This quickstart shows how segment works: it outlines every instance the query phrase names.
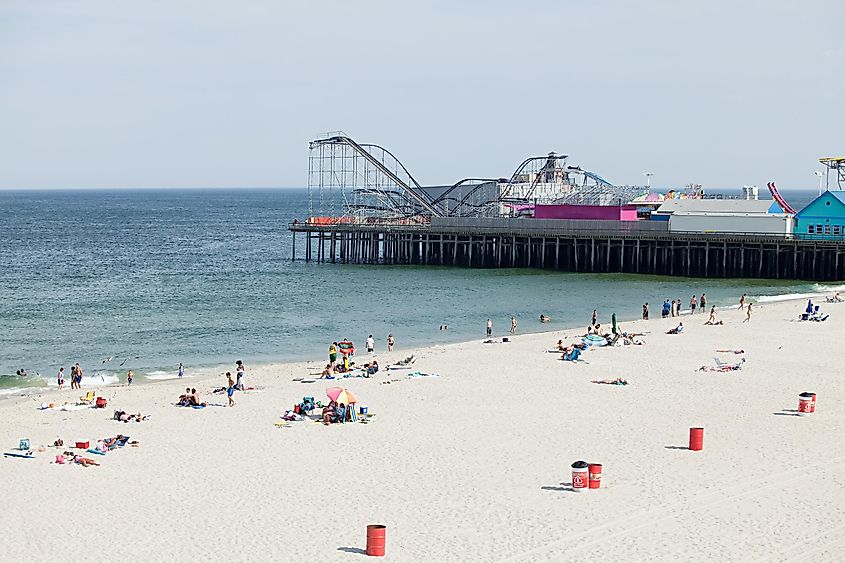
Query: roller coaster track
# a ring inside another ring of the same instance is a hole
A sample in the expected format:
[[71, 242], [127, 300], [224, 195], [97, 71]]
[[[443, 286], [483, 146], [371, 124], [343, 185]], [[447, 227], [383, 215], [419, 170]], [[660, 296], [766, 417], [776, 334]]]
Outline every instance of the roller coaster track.
[[789, 205], [781, 195], [778, 190], [774, 182], [768, 182], [767, 186], [772, 195], [773, 198], [784, 211], [789, 214], [797, 214], [796, 210]]
[[367, 145], [379, 149], [390, 155], [402, 168], [414, 186], [404, 181], [361, 145], [347, 136], [334, 136], [329, 138], [314, 141], [311, 145], [322, 144], [342, 144], [349, 147], [381, 173], [402, 189], [403, 195], [407, 195], [411, 200], [433, 216], [439, 217], [444, 216], [432, 204], [429, 198], [423, 193], [419, 184], [395, 156], [386, 149], [377, 145]]

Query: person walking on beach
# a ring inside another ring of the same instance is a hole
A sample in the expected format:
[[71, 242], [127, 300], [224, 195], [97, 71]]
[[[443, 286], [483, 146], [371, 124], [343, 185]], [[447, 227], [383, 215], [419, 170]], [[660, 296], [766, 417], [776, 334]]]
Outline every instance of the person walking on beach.
[[747, 310], [747, 314], [746, 319], [742, 322], [749, 322], [751, 318], [752, 312], [752, 303], [748, 303]]
[[511, 318], [511, 327], [510, 332], [513, 336], [515, 334], [517, 326], [517, 321], [513, 315]]
[[75, 365], [72, 365], [70, 370], [71, 384], [71, 390], [76, 389], [76, 369]]
[[372, 334], [371, 334], [367, 337], [366, 342], [367, 353], [372, 354], [374, 353], [374, 347], [375, 343]]
[[236, 363], [236, 381], [235, 388], [240, 391], [244, 391], [243, 376], [244, 378], [245, 367], [242, 361], [238, 360]]
[[178, 376], [180, 379], [183, 378], [185, 370], [183, 364], [180, 362], [178, 369]]
[[642, 311], [642, 319], [644, 320], [648, 320], [649, 318], [649, 303], [647, 302], [643, 304]]
[[488, 318], [486, 324], [486, 334], [488, 337], [492, 336], [492, 331], [493, 325], [492, 320]]
[[65, 384], [64, 375], [64, 367], [60, 367], [60, 368], [57, 375], [57, 384], [60, 391], [63, 390], [64, 382]]
[[746, 294], [744, 293], [743, 293], [739, 301], [739, 309], [742, 310], [743, 310], [745, 303], [746, 298]]
[[389, 334], [387, 338], [388, 351], [391, 352], [395, 349], [394, 348], [395, 340], [392, 334]]
[[699, 302], [701, 312], [704, 313], [706, 310], [706, 305], [707, 303], [706, 298], [706, 294], [702, 292]]
[[75, 365], [77, 377], [77, 389], [81, 389], [81, 386], [83, 378], [83, 371], [78, 361]]
[[233, 398], [235, 387], [235, 383], [232, 378], [231, 372], [226, 372], [227, 380], [227, 386], [228, 406], [230, 407], [234, 406], [235, 402], [234, 402]]
[[336, 363], [338, 346], [337, 342], [333, 342], [328, 349], [329, 359], [330, 363], [334, 365]]
[[134, 375], [132, 370], [129, 370], [127, 374], [127, 385], [131, 385], [133, 381]]
[[690, 303], [690, 307], [691, 313], [689, 314], [694, 314], [696, 309], [697, 304], [697, 300], [695, 295], [694, 294], [691, 298]]

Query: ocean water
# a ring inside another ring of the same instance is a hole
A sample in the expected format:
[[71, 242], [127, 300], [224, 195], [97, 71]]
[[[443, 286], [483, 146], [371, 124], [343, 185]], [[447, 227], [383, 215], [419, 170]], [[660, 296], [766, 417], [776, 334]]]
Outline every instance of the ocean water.
[[[414, 345], [454, 342], [482, 336], [487, 317], [493, 319], [496, 333], [505, 333], [512, 313], [526, 332], [587, 324], [594, 307], [605, 322], [614, 311], [622, 319], [639, 317], [643, 301], [651, 302], [653, 315], [664, 298], [683, 300], [706, 291], [712, 304], [733, 304], [742, 292], [772, 300], [829, 289], [815, 285], [765, 280], [713, 280], [624, 275], [558, 273], [533, 270], [473, 270], [444, 267], [330, 265], [291, 261], [290, 220], [306, 218], [308, 205], [306, 190], [192, 190], [86, 191], [0, 191], [0, 293], [0, 394], [53, 385], [58, 367], [80, 362], [91, 382], [101, 384], [124, 382], [127, 369], [134, 370], [138, 382], [175, 377], [179, 361], [185, 363], [188, 375], [218, 372], [242, 358], [248, 365], [272, 361], [323, 360], [329, 342], [347, 337], [360, 344], [371, 333], [383, 351], [387, 334], [395, 335], [398, 350]], [[539, 324], [540, 312], [552, 316], [552, 325]], [[30, 372], [26, 379], [13, 376], [20, 367]]]

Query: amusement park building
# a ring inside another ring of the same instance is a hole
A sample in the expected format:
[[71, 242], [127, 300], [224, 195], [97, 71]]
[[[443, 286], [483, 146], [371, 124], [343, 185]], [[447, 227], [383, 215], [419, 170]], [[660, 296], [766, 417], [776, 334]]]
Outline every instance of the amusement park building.
[[845, 191], [838, 190], [824, 192], [795, 215], [795, 221], [794, 234], [803, 236], [811, 235], [817, 238], [834, 239], [840, 239], [845, 238]]
[[790, 235], [793, 231], [793, 217], [785, 213], [777, 203], [769, 200], [715, 199], [687, 199], [665, 201], [652, 215], [652, 220], [669, 221], [669, 230], [673, 232], [745, 233], [785, 235]]

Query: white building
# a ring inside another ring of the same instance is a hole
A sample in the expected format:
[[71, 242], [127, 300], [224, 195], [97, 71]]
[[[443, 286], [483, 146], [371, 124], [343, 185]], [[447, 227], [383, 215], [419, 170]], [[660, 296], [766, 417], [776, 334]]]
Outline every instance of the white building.
[[670, 232], [746, 233], [784, 235], [791, 235], [793, 228], [793, 216], [784, 212], [777, 203], [771, 200], [719, 199], [672, 199], [664, 202], [652, 215], [652, 220], [668, 220]]

